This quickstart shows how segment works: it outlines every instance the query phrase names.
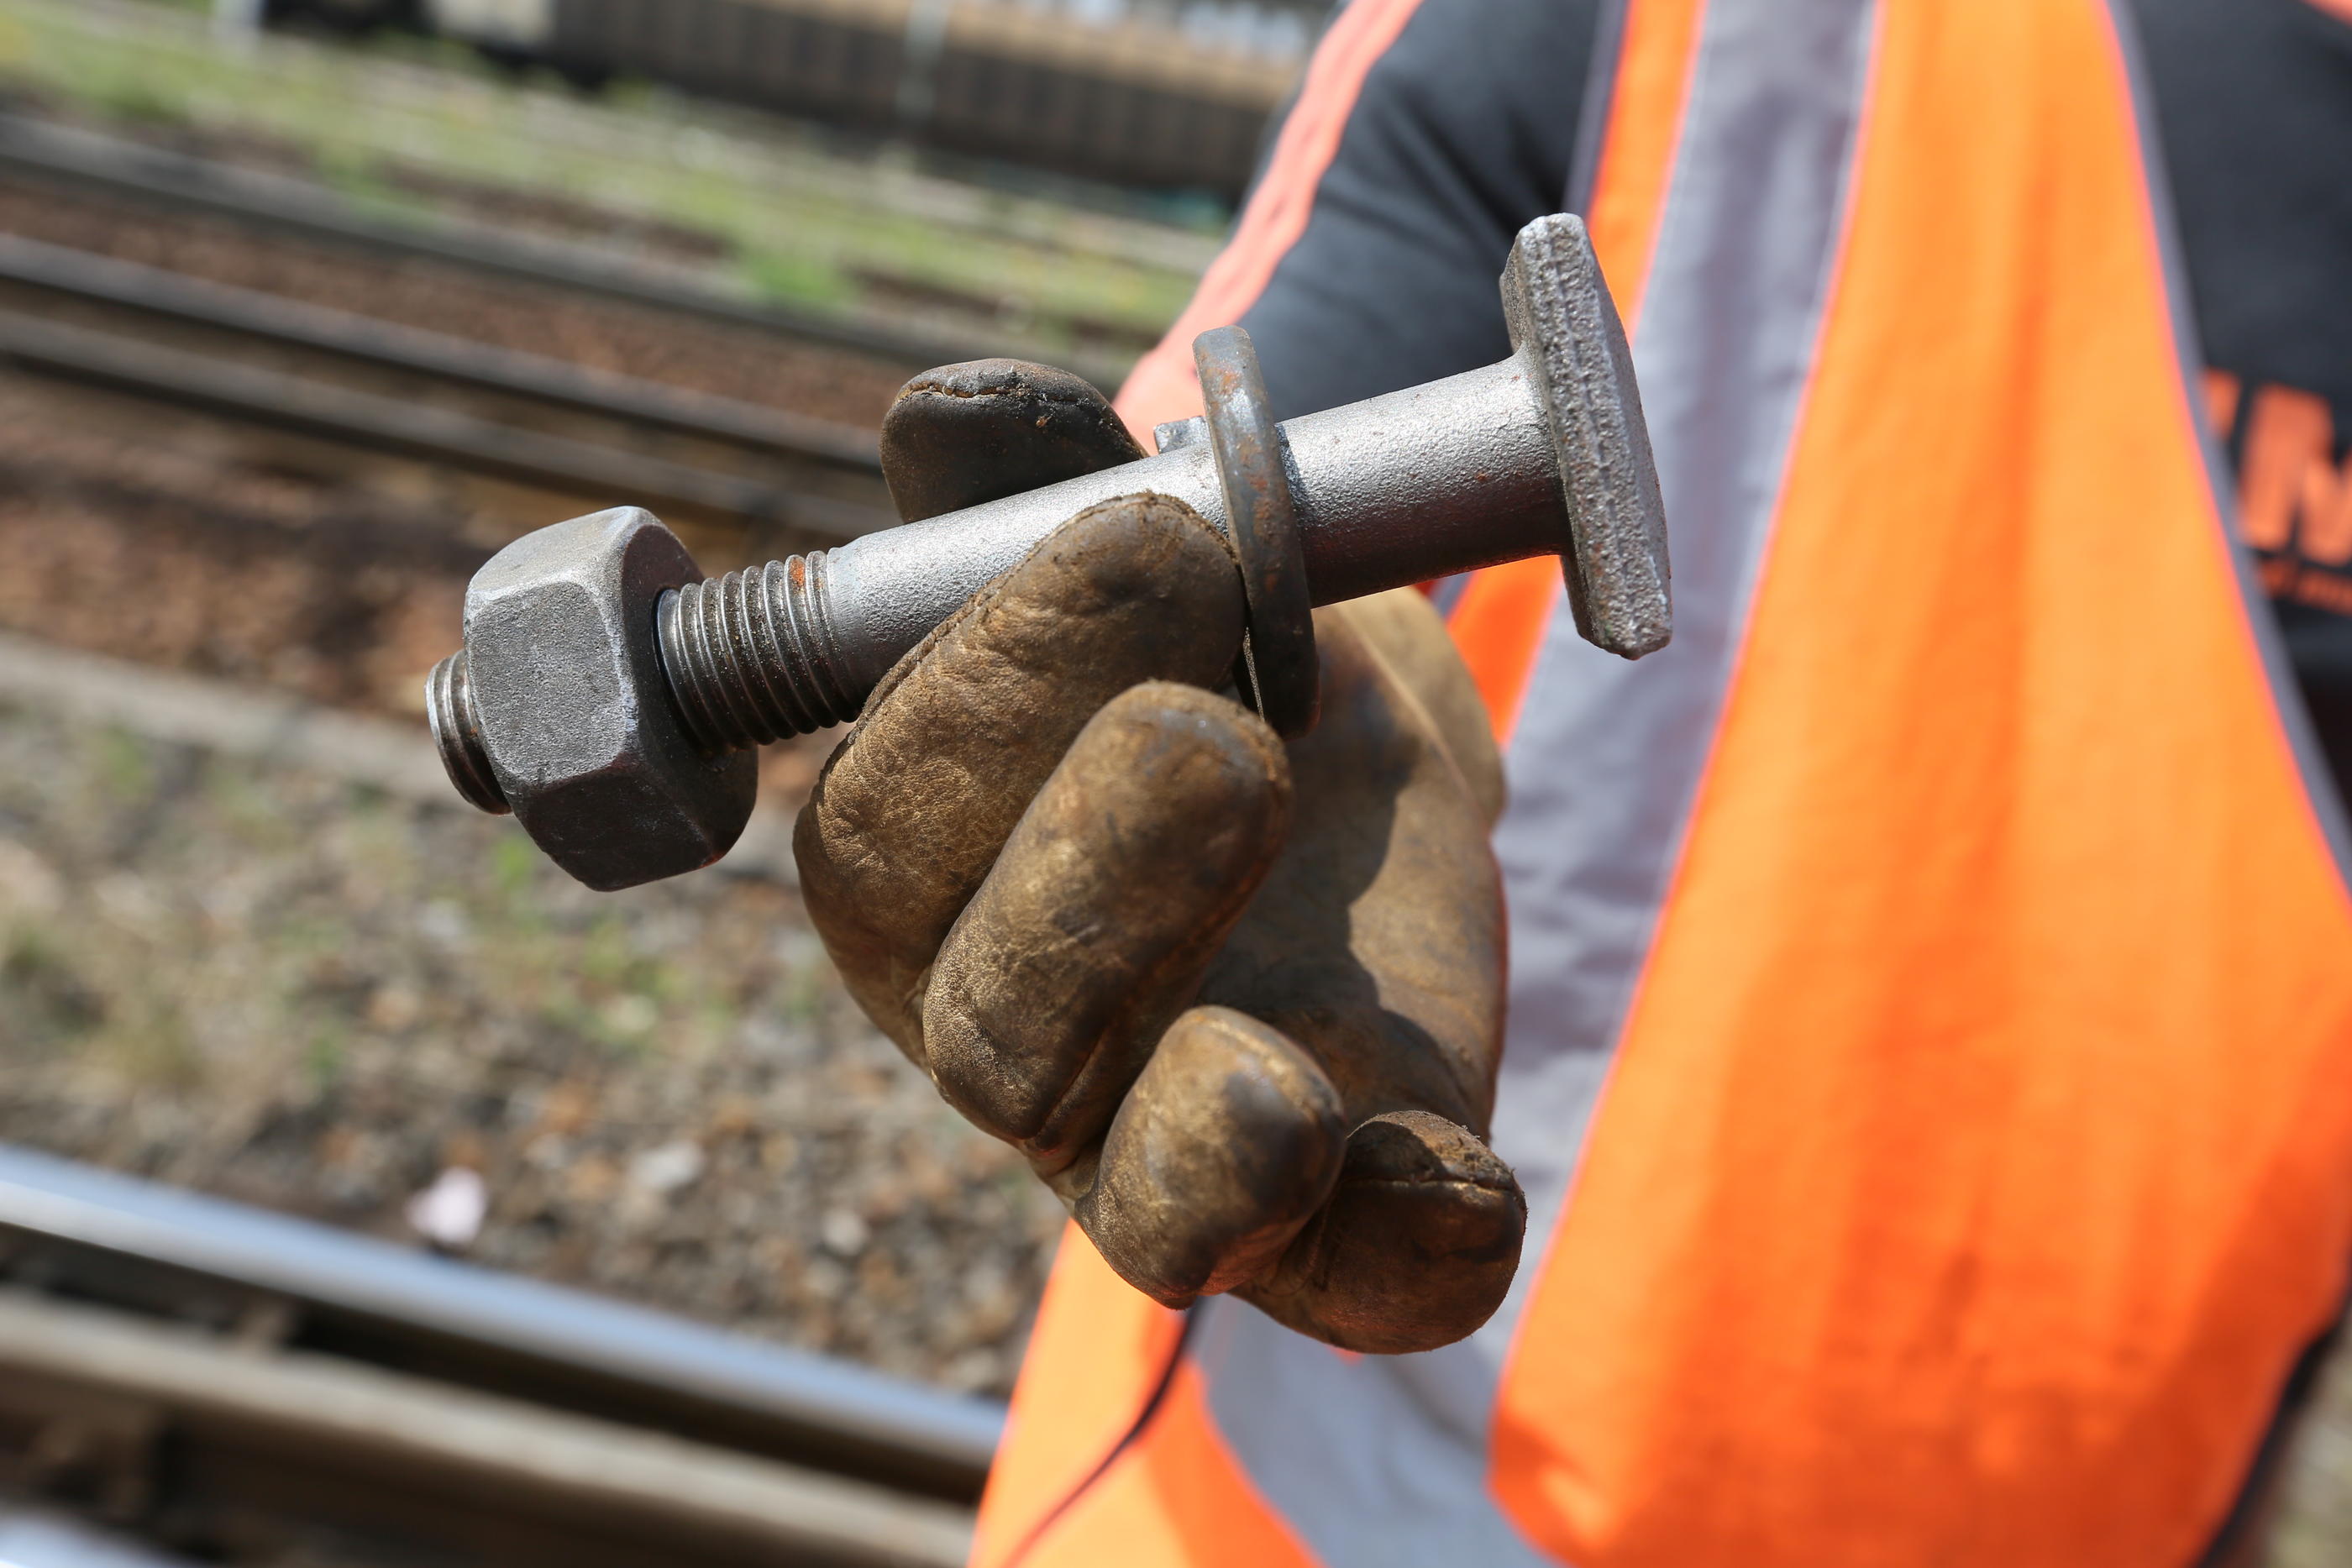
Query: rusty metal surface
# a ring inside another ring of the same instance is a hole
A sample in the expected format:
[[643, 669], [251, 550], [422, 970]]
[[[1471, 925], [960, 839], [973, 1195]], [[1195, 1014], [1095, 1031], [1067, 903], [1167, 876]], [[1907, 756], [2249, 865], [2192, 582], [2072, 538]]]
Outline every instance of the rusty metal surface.
[[1206, 428], [1220, 482], [1227, 531], [1239, 557], [1247, 611], [1247, 627], [1243, 659], [1244, 688], [1270, 727], [1286, 738], [1300, 737], [1314, 727], [1318, 706], [1318, 664], [1305, 559], [1279, 426], [1273, 418], [1253, 343], [1243, 328], [1228, 327], [1203, 333], [1195, 340], [1194, 354], [1206, 409]]
[[817, 552], [684, 586], [661, 597], [656, 616], [662, 660], [681, 715], [700, 743], [712, 753], [745, 748], [854, 718], [864, 690], [854, 695], [837, 671], [834, 640], [810, 589]]

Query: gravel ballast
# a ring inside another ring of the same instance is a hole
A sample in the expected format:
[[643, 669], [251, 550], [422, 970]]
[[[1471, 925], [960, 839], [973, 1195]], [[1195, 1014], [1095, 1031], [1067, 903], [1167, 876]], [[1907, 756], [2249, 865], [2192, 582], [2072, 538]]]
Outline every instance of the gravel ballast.
[[158, 741], [16, 702], [0, 705], [0, 1138], [419, 1244], [410, 1206], [452, 1170], [478, 1174], [488, 1202], [477, 1237], [458, 1249], [478, 1261], [626, 1297], [961, 1390], [1006, 1390], [1060, 1216], [1013, 1151], [969, 1129], [850, 1004], [788, 884], [712, 871], [621, 894], [591, 894], [553, 870], [509, 821], [390, 794], [320, 771]]

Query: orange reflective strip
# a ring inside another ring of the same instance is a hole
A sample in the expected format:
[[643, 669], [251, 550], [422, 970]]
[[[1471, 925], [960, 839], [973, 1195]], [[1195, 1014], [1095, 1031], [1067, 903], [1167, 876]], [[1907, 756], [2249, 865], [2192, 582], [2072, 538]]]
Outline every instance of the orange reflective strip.
[[1134, 1446], [1050, 1528], [1021, 1562], [1021, 1568], [1316, 1568], [1315, 1563], [1248, 1481], [1213, 1427], [1201, 1375], [1189, 1363], [1180, 1368], [1158, 1412]]
[[2244, 445], [2242, 507], [2247, 538], [2259, 548], [2278, 550], [2293, 547], [2306, 559], [2334, 567], [2352, 560], [2352, 456], [2340, 470], [2334, 459], [2336, 434], [2330, 405], [2314, 393], [2279, 385], [2266, 385], [2254, 393]]
[[2340, 567], [2352, 561], [2352, 455], [2340, 468], [2324, 457], [2306, 467], [2302, 492], [2302, 553], [2312, 561]]
[[1597, 178], [1586, 221], [1600, 261], [1629, 334], [1634, 331], [1701, 36], [1706, 0], [1628, 0]]
[[1889, 1], [1859, 156], [1852, 223], [1745, 647], [1677, 875], [1566, 1214], [1507, 1368], [1495, 1433], [1496, 1494], [1536, 1542], [1582, 1568], [1771, 1568], [1935, 1563], [1941, 1568], [2172, 1568], [2193, 1561], [2232, 1500], [2295, 1354], [2332, 1321], [2352, 1244], [2352, 919], [2273, 706], [2211, 495], [2173, 340], [2124, 68], [2103, 10], [2087, 0]]
[[[1622, 31], [1601, 162], [1587, 218], [1597, 256], [1630, 335], [1638, 327], [1638, 313], [1696, 51], [1703, 0], [1631, 0]], [[1498, 743], [1508, 743], [1562, 588], [1558, 561], [1544, 558], [1481, 570], [1471, 577], [1449, 620], [1449, 628], [1481, 694]]]
[[1334, 157], [1365, 78], [1415, 13], [1420, 0], [1355, 0], [1338, 14], [1315, 52], [1297, 100], [1285, 120], [1266, 169], [1227, 245], [1212, 265], [1190, 303], [1158, 345], [1138, 362], [1120, 391], [1116, 406], [1139, 440], [1150, 444], [1154, 425], [1202, 412], [1191, 345], [1200, 332], [1236, 322], [1261, 296], [1279, 262], [1297, 243], [1307, 226], [1321, 179]]
[[1092, 1476], [1127, 1435], [1158, 1384], [1181, 1333], [1182, 1316], [1159, 1307], [1122, 1281], [1101, 1260], [1090, 1242], [1073, 1225], [1065, 1230], [1012, 1404], [1006, 1437], [988, 1479], [971, 1562], [974, 1568], [1005, 1564], [1047, 1517]]
[[2297, 510], [2305, 497], [2307, 477], [2314, 468], [2327, 468], [2331, 458], [2332, 416], [2326, 402], [2311, 393], [2271, 384], [2257, 389], [2247, 419], [2241, 490], [2243, 530], [2249, 542], [2263, 549], [2284, 550], [2294, 540]]
[[1557, 558], [1541, 557], [1480, 570], [1470, 577], [1448, 620], [1449, 630], [1481, 695], [1497, 742], [1507, 746], [1515, 727], [1544, 633], [1563, 585]]
[[2242, 384], [2240, 378], [2227, 371], [2207, 369], [2201, 377], [2210, 426], [2217, 440], [2227, 443], [2234, 433]]

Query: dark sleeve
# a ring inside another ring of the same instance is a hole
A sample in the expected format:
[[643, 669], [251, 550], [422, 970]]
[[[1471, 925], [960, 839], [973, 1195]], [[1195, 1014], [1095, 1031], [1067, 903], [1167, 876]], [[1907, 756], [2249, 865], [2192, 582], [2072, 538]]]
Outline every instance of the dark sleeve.
[[2289, 385], [2319, 392], [2343, 414], [2352, 413], [2352, 25], [2306, 0], [2134, 0], [2201, 338], [2209, 363], [2254, 382]]
[[1516, 231], [1534, 218], [1562, 210], [1592, 48], [1599, 0], [1423, 0], [1394, 41], [1370, 68], [1316, 190], [1307, 225], [1242, 319], [1255, 343], [1278, 418], [1319, 410], [1491, 363], [1508, 352], [1496, 282]]
[[[2230, 425], [2219, 433], [2245, 481], [2262, 467], [2309, 465], [2352, 483], [2352, 24], [2307, 0], [2134, 0], [2205, 361], [2239, 384]], [[2261, 565], [2303, 693], [2339, 785], [2352, 800], [2352, 571], [2336, 525], [2275, 497], [2283, 515], [2263, 519]], [[2279, 398], [2317, 398], [2333, 431], [2285, 456], [2264, 448], [2263, 405]], [[2242, 506], [2252, 506], [2251, 487], [2278, 497], [2296, 493], [2296, 474], [2282, 484], [2241, 485]]]

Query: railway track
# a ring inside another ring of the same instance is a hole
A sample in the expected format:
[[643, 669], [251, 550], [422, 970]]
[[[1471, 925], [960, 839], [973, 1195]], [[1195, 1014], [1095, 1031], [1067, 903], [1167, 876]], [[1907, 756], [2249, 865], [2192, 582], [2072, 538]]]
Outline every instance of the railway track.
[[0, 1457], [11, 1493], [97, 1517], [207, 1563], [300, 1562], [324, 1568], [481, 1564], [485, 1568], [637, 1568], [660, 1563], [943, 1566], [963, 1561], [974, 1500], [1002, 1426], [1001, 1408], [646, 1311], [10, 1147], [0, 1146]]
[[498, 348], [0, 233], [0, 281], [160, 319], [235, 333], [271, 345], [338, 356], [362, 364], [406, 371], [742, 447], [789, 460], [818, 463], [871, 476], [879, 473], [875, 435], [868, 430], [622, 374], [588, 371], [563, 361]]
[[[632, 502], [706, 519], [845, 538], [887, 524], [872, 434], [767, 407], [488, 346], [12, 235], [0, 235], [0, 287], [25, 299], [16, 309], [0, 307], [0, 359], [16, 369], [206, 413], [567, 494], [583, 501]], [[376, 377], [373, 389], [321, 371], [325, 361]], [[77, 306], [85, 325], [58, 319], [57, 303]], [[157, 326], [177, 329], [181, 343], [155, 340]], [[587, 415], [583, 434], [564, 434], [560, 425]], [[284, 368], [289, 355], [308, 369]]]
[[[636, 1568], [676, 1563], [943, 1564], [961, 1562], [1003, 1410], [687, 1321], [0, 1145], [0, 1521], [26, 1498], [131, 1531], [173, 1560], [307, 1568]], [[0, 356], [37, 434], [131, 409], [119, 445], [154, 427], [254, 430], [307, 444], [331, 474], [357, 452], [525, 487], [524, 528], [558, 504], [636, 502], [742, 529], [839, 538], [891, 522], [870, 432], [643, 377], [625, 376], [15, 235], [0, 235]], [[0, 176], [35, 178], [142, 213], [163, 204], [235, 219], [258, 235], [397, 251], [471, 267], [482, 256], [441, 235], [393, 242], [328, 213], [268, 217], [249, 185], [229, 196], [161, 154], [100, 177], [58, 151], [79, 134], [0, 122]], [[681, 304], [634, 280], [565, 276], [520, 244], [479, 270], [627, 306], [751, 326], [749, 316]], [[34, 435], [14, 458], [77, 524], [149, 480], [68, 467]], [[436, 596], [404, 534], [332, 569], [407, 572]], [[170, 476], [202, 470], [209, 440], [165, 476], [159, 493], [202, 501]], [[319, 518], [338, 522], [336, 492], [323, 489]], [[270, 525], [292, 539], [310, 524], [282, 516]], [[955, 356], [926, 346], [909, 364]], [[157, 590], [186, 595], [183, 571]]]
[[100, 193], [121, 202], [224, 219], [253, 229], [367, 254], [425, 259], [539, 287], [553, 288], [787, 339], [847, 349], [916, 370], [991, 352], [983, 344], [887, 330], [869, 323], [839, 320], [718, 289], [682, 268], [609, 255], [579, 244], [525, 235], [477, 220], [404, 221], [361, 214], [330, 192], [298, 178], [242, 168], [19, 115], [0, 113], [0, 172], [73, 193]]

